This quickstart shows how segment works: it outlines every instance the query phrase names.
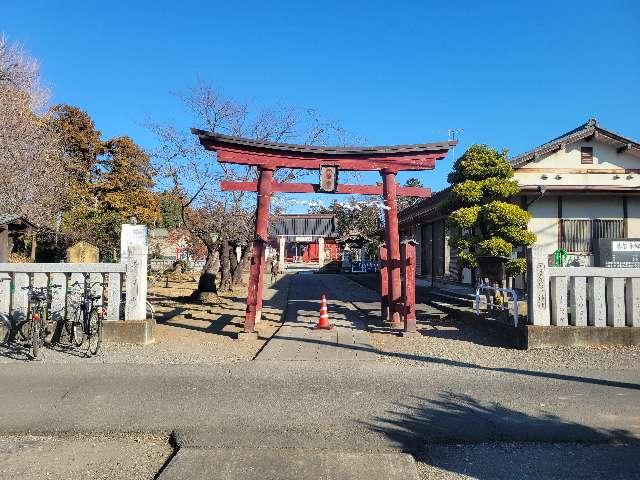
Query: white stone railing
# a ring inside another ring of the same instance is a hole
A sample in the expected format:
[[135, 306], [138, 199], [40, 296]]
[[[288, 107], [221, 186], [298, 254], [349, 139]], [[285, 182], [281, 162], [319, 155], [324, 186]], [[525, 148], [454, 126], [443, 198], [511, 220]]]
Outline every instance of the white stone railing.
[[[99, 263], [83, 264], [61, 263], [0, 263], [0, 314], [4, 314], [15, 320], [26, 319], [28, 311], [28, 292], [23, 288], [30, 285], [41, 287], [52, 285], [62, 285], [51, 289], [52, 298], [50, 311], [52, 319], [68, 318], [74, 302], [80, 299], [85, 282], [89, 282], [95, 295], [101, 295], [107, 306], [107, 320], [119, 320], [120, 316], [122, 289], [124, 280], [126, 299], [124, 311], [124, 320], [144, 320], [146, 316], [147, 270], [147, 246], [130, 246], [127, 264], [115, 263]], [[106, 293], [102, 286], [95, 283], [106, 284]], [[73, 286], [77, 282], [81, 285]]]
[[567, 267], [549, 267], [547, 255], [535, 247], [529, 250], [528, 294], [528, 322], [534, 325], [614, 327], [622, 327], [627, 326], [640, 327], [640, 268]]

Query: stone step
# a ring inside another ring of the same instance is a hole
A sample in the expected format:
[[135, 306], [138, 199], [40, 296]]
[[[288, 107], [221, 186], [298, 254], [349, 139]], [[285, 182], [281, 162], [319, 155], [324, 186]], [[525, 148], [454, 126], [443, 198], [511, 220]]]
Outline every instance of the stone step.
[[301, 450], [276, 450], [269, 448], [243, 449], [206, 448], [181, 448], [171, 460], [159, 476], [159, 480], [289, 480], [321, 479], [326, 480], [419, 480], [416, 464], [412, 456], [402, 453], [361, 453]]

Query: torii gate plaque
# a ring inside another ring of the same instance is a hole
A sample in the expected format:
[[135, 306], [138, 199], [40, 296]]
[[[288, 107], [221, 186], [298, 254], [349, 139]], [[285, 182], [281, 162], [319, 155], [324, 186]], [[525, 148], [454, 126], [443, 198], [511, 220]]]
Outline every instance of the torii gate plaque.
[[[262, 289], [265, 258], [264, 247], [267, 240], [270, 199], [273, 192], [300, 193], [327, 193], [327, 185], [331, 184], [329, 177], [331, 170], [336, 177], [339, 171], [380, 171], [383, 180], [382, 185], [347, 185], [338, 183], [337, 178], [333, 179], [334, 192], [344, 194], [383, 195], [385, 207], [385, 241], [388, 250], [389, 322], [392, 326], [401, 326], [401, 295], [400, 248], [397, 213], [397, 195], [427, 198], [432, 194], [429, 188], [397, 186], [396, 173], [405, 170], [427, 170], [435, 168], [436, 161], [444, 158], [452, 147], [456, 145], [456, 140], [424, 144], [371, 147], [325, 147], [275, 143], [217, 134], [197, 129], [191, 129], [205, 149], [216, 152], [218, 162], [256, 166], [258, 171], [258, 182], [221, 181], [221, 191], [256, 191], [258, 195], [256, 218], [256, 230], [250, 269], [244, 332], [249, 333], [254, 332], [256, 322], [260, 319], [262, 307]], [[279, 168], [290, 168], [322, 171], [327, 177], [322, 179], [321, 184], [299, 183], [281, 183], [273, 180], [273, 172]]]

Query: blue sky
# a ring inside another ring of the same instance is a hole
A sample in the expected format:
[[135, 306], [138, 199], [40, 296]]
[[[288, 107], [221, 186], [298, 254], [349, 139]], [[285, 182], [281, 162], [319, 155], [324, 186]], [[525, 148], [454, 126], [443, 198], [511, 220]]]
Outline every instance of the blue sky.
[[[191, 126], [180, 105], [170, 92], [186, 89], [199, 77], [209, 80], [227, 94], [265, 104], [279, 103], [316, 109], [373, 145], [429, 142], [447, 138], [448, 128], [464, 128], [457, 156], [471, 143], [486, 143], [519, 154], [595, 116], [604, 127], [640, 140], [640, 1], [489, 2], [373, 1], [180, 1], [33, 1], [4, 3], [0, 27], [12, 40], [20, 42], [41, 62], [43, 75], [53, 92], [53, 102], [74, 104], [88, 111], [106, 137], [128, 134], [144, 147], [152, 147], [153, 139], [141, 125], [147, 117]], [[438, 190], [446, 185], [446, 176], [454, 159], [450, 156], [433, 171], [419, 174], [424, 184]]]

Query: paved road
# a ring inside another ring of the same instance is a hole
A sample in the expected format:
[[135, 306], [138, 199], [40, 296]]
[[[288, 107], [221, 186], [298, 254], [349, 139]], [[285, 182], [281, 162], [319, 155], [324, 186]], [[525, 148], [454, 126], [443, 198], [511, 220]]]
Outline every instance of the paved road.
[[[360, 286], [337, 275], [299, 274], [293, 277], [289, 293], [284, 323], [278, 331], [257, 356], [257, 360], [296, 360], [313, 361], [336, 360], [361, 360], [366, 361], [375, 360], [376, 354], [371, 344], [361, 312], [350, 302], [354, 298], [352, 290]], [[332, 330], [316, 330], [312, 327], [319, 321], [320, 298], [326, 293], [329, 317], [332, 325]]]
[[[377, 357], [369, 344], [305, 336], [294, 341], [310, 346], [315, 362], [277, 353], [260, 361], [246, 361], [200, 365], [176, 365], [15, 363], [0, 365], [0, 433], [148, 432], [161, 434], [175, 431], [180, 451], [160, 479], [186, 478], [183, 472], [198, 472], [199, 478], [212, 478], [212, 472], [227, 472], [245, 480], [257, 472], [260, 478], [299, 478], [300, 470], [315, 478], [363, 479], [360, 463], [381, 472], [379, 478], [416, 478], [405, 451], [424, 459], [424, 446], [429, 444], [429, 463], [450, 472], [478, 472], [446, 445], [439, 453], [434, 447], [443, 444], [494, 442], [553, 442], [632, 443], [631, 449], [610, 451], [620, 463], [617, 477], [607, 470], [600, 478], [632, 478], [640, 469], [633, 461], [640, 449], [640, 372], [634, 369], [610, 370], [573, 369], [549, 372], [518, 367], [494, 368], [465, 361], [411, 355], [418, 367], [371, 360]], [[331, 276], [300, 275], [291, 292], [289, 318], [292, 329], [301, 318], [315, 318], [319, 289], [328, 291], [336, 317], [342, 314], [342, 328], [366, 335], [357, 325], [359, 316], [375, 311], [375, 299], [361, 287], [331, 281]], [[468, 451], [465, 458], [485, 458], [484, 450]], [[340, 352], [340, 359], [319, 352]], [[598, 458], [587, 451], [579, 458]], [[518, 469], [517, 453], [511, 458]], [[272, 470], [259, 471], [267, 463]]]
[[119, 431], [180, 432], [184, 442], [212, 446], [263, 446], [332, 449], [339, 448], [349, 451], [412, 450], [416, 441], [483, 441], [487, 440], [542, 441], [595, 441], [640, 439], [640, 380], [637, 372], [591, 372], [586, 369], [578, 375], [506, 372], [472, 368], [436, 365], [425, 368], [405, 368], [377, 362], [273, 362], [245, 362], [207, 366], [171, 366], [14, 364], [0, 366], [0, 406], [0, 432]]

